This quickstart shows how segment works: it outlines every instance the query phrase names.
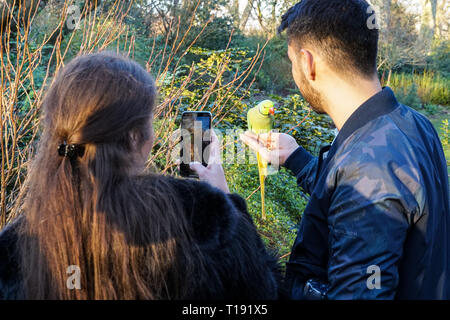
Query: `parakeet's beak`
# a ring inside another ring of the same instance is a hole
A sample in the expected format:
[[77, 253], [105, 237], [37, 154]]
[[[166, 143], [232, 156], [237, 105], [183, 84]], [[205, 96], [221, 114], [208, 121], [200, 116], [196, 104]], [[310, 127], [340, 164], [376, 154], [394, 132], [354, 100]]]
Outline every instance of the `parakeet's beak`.
[[275, 111], [274, 107], [273, 107], [269, 109], [269, 114], [274, 115], [274, 111]]

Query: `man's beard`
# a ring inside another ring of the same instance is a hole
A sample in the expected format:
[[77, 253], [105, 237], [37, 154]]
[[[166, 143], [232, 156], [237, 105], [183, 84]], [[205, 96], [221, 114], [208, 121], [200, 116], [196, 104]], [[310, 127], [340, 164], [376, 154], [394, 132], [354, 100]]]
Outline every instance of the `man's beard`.
[[322, 98], [319, 92], [310, 85], [305, 76], [303, 72], [303, 71], [300, 72], [301, 76], [300, 91], [303, 97], [309, 104], [313, 111], [314, 111], [319, 114], [325, 114], [324, 103]]

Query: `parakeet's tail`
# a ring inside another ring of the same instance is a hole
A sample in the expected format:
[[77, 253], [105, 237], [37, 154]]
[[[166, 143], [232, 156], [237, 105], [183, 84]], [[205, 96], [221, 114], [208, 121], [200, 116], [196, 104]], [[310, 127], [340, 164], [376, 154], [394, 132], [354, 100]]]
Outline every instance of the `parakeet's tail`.
[[265, 208], [265, 175], [261, 174], [259, 175], [260, 179], [260, 187], [261, 195], [261, 205], [262, 219], [264, 220], [266, 219]]
[[266, 162], [261, 158], [259, 153], [257, 153], [258, 170], [259, 174], [260, 183], [261, 199], [261, 206], [262, 218], [264, 221], [266, 217], [265, 210], [265, 178], [267, 174], [267, 162]]

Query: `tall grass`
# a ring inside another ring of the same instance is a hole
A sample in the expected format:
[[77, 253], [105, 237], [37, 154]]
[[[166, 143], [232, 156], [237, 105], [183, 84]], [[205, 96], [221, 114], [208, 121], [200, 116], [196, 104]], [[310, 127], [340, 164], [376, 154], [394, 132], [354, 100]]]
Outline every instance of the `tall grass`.
[[[400, 73], [392, 75], [389, 84], [385, 83], [384, 85], [389, 85], [400, 97], [408, 95], [406, 94], [411, 94], [415, 91], [419, 98], [422, 104], [433, 104], [446, 106], [450, 106], [450, 79], [439, 74], [435, 74], [431, 72], [425, 72], [421, 74], [412, 74]], [[414, 86], [417, 90], [411, 90]]]

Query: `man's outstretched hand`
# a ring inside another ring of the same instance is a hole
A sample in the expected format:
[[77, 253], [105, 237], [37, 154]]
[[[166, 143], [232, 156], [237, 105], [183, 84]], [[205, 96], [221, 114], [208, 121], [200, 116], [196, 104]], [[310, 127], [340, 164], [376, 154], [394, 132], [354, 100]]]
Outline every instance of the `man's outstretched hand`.
[[287, 134], [270, 132], [257, 135], [250, 131], [246, 131], [245, 133], [240, 136], [241, 140], [253, 150], [259, 153], [262, 158], [266, 161], [273, 164], [278, 163], [279, 165], [283, 165], [287, 159], [299, 146], [296, 141], [293, 137]]

